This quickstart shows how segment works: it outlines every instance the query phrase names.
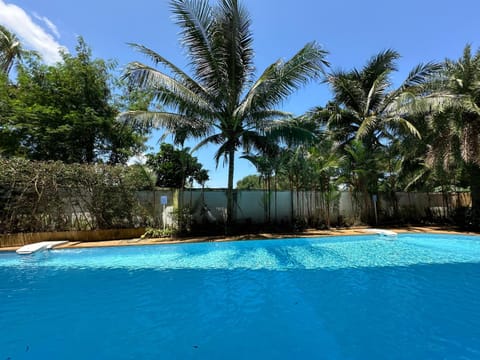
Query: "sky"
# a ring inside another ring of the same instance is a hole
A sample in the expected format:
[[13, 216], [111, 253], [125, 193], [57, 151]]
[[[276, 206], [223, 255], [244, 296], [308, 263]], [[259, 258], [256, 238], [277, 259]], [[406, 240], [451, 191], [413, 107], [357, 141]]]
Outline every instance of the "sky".
[[[480, 31], [478, 25], [478, 15], [480, 11], [480, 0], [404, 0], [400, 1], [378, 0], [340, 0], [330, 1], [308, 0], [242, 0], [251, 15], [257, 75], [279, 58], [288, 59], [308, 42], [315, 41], [330, 53], [327, 59], [334, 69], [349, 69], [362, 67], [369, 58], [384, 49], [391, 48], [399, 52], [402, 57], [398, 63], [399, 71], [394, 75], [393, 82], [397, 86], [417, 63], [459, 58], [465, 45], [469, 42], [476, 50], [480, 45]], [[126, 44], [130, 42], [146, 45], [189, 73], [187, 58], [179, 40], [179, 28], [175, 25], [167, 0], [106, 1], [98, 0], [69, 1], [61, 0], [0, 0], [0, 23], [16, 33], [27, 48], [39, 51], [46, 62], [52, 64], [59, 60], [58, 48], [73, 52], [78, 36], [82, 36], [92, 49], [94, 57], [116, 60], [120, 68], [132, 61], [148, 61]], [[319, 80], [308, 84], [281, 104], [281, 109], [299, 116], [315, 106], [324, 105], [332, 97], [327, 85]], [[221, 161], [217, 169], [213, 159], [215, 147], [209, 146], [199, 150], [194, 154], [209, 172], [210, 178], [207, 187], [227, 187], [227, 169]], [[247, 160], [237, 159], [235, 173], [235, 183], [246, 175], [255, 174], [255, 169]], [[151, 152], [158, 151], [158, 139], [161, 133], [155, 131], [148, 143]], [[188, 144], [192, 148], [195, 143]]]

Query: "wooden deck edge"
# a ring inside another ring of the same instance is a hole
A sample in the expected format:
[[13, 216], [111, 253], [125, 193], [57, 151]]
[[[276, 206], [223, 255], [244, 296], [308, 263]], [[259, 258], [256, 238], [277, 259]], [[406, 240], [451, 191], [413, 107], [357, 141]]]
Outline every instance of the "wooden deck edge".
[[66, 240], [70, 242], [93, 242], [111, 240], [130, 239], [139, 237], [145, 233], [145, 228], [131, 228], [127, 229], [113, 229], [103, 230], [81, 231], [48, 232], [30, 233], [6, 234], [0, 235], [0, 248], [20, 246], [43, 241], [57, 241]]

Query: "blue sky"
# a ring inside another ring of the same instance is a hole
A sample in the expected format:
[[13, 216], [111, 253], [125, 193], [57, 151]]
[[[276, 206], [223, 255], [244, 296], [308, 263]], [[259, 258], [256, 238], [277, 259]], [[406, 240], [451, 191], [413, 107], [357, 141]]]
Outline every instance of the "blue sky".
[[[349, 69], [362, 66], [372, 55], [386, 48], [393, 48], [402, 55], [394, 80], [398, 85], [413, 66], [421, 62], [440, 61], [446, 58], [459, 59], [465, 44], [471, 43], [475, 49], [480, 45], [478, 19], [480, 4], [479, 0], [404, 0], [400, 1], [376, 0], [355, 1], [351, 0], [322, 1], [314, 0], [242, 0], [252, 16], [256, 66], [258, 73], [279, 58], [289, 58], [309, 41], [317, 41], [331, 54], [327, 57], [333, 68]], [[121, 67], [134, 60], [145, 60], [126, 45], [128, 41], [148, 46], [178, 65], [185, 68], [186, 60], [184, 52], [179, 43], [178, 29], [172, 19], [168, 0], [104, 1], [98, 0], [69, 1], [61, 0], [0, 0], [0, 23], [15, 31], [28, 47], [38, 50], [49, 63], [57, 60], [57, 50], [59, 45], [73, 52], [77, 36], [81, 35], [92, 48], [94, 56], [106, 59], [116, 59]], [[324, 105], [331, 97], [328, 86], [319, 82], [308, 85], [282, 104], [283, 110], [299, 115], [316, 105]], [[209, 187], [226, 187], [227, 170], [220, 164], [217, 171], [212, 160], [215, 147], [206, 147], [195, 154], [210, 172]], [[236, 167], [235, 182], [246, 175], [255, 173], [255, 168], [244, 160], [239, 160]], [[158, 134], [148, 143], [155, 148]]]

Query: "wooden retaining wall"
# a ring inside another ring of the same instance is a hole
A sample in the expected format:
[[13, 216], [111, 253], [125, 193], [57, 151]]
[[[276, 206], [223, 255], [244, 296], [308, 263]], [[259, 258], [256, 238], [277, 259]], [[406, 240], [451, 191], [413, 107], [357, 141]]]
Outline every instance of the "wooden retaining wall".
[[0, 235], [0, 247], [15, 247], [42, 241], [58, 241], [65, 240], [75, 242], [90, 242], [110, 240], [130, 239], [139, 237], [145, 233], [145, 228], [135, 228], [133, 229], [114, 229], [104, 230], [82, 231], [49, 232], [12, 234]]

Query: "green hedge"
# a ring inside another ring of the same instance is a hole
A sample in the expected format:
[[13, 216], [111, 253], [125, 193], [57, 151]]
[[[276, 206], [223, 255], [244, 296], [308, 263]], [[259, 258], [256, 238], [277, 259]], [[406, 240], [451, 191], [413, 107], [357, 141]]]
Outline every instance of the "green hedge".
[[0, 233], [105, 229], [134, 227], [146, 225], [147, 215], [138, 202], [135, 191], [145, 186], [137, 168], [122, 166], [70, 164], [59, 162], [34, 162], [22, 159], [0, 159]]

